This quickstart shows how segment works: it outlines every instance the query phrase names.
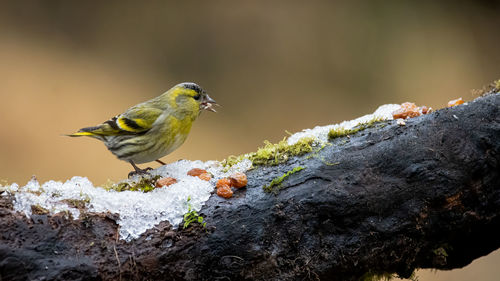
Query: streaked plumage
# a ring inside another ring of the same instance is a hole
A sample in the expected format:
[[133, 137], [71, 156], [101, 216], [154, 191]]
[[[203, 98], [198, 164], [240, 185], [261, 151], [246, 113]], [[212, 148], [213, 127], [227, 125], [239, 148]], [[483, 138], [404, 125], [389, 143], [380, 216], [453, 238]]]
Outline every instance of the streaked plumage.
[[215, 112], [212, 106], [217, 103], [209, 97], [203, 89], [194, 83], [185, 82], [175, 86], [163, 94], [148, 101], [135, 105], [123, 113], [112, 118], [96, 126], [83, 128], [69, 137], [88, 136], [101, 140], [112, 153], [118, 158], [131, 163], [136, 172], [144, 172], [135, 165], [157, 160], [161, 163], [158, 159], [170, 153], [176, 149], [185, 141], [194, 121], [203, 109]]

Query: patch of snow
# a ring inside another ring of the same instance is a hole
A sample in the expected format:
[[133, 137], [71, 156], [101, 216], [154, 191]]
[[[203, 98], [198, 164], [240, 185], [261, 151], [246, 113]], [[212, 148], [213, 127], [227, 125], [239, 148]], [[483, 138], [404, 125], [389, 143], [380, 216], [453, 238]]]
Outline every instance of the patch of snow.
[[[163, 177], [174, 177], [178, 182], [167, 187], [157, 188], [150, 192], [145, 193], [138, 191], [126, 191], [118, 192], [114, 190], [107, 190], [101, 187], [95, 187], [86, 177], [74, 177], [64, 183], [57, 181], [49, 181], [40, 185], [36, 179], [31, 179], [23, 188], [16, 184], [6, 186], [5, 191], [15, 194], [14, 209], [24, 213], [28, 217], [32, 215], [31, 205], [37, 205], [47, 210], [52, 214], [63, 211], [69, 211], [75, 220], [80, 216], [80, 212], [77, 208], [67, 205], [68, 200], [81, 200], [85, 205], [88, 212], [107, 212], [119, 214], [120, 238], [130, 241], [162, 221], [169, 221], [175, 228], [182, 222], [184, 214], [188, 212], [188, 197], [192, 210], [199, 211], [203, 205], [209, 198], [215, 187], [216, 180], [236, 171], [245, 172], [250, 167], [248, 161], [244, 161], [227, 172], [223, 172], [222, 166], [217, 161], [207, 161], [209, 162], [181, 160], [161, 167], [150, 172], [153, 175], [159, 175]], [[202, 180], [197, 177], [188, 176], [186, 172], [193, 168], [203, 168], [215, 175], [210, 182]], [[128, 181], [140, 180], [137, 176]]]
[[365, 123], [372, 120], [376, 118], [383, 120], [393, 120], [392, 112], [402, 107], [398, 104], [386, 104], [377, 108], [377, 109], [374, 113], [362, 116], [353, 120], [341, 122], [342, 123], [323, 126], [317, 126], [312, 129], [305, 129], [290, 136], [287, 141], [289, 145], [293, 145], [303, 138], [309, 138], [311, 137], [317, 140], [318, 142], [323, 143], [328, 141], [328, 134], [330, 130], [339, 128], [350, 129], [362, 123]]

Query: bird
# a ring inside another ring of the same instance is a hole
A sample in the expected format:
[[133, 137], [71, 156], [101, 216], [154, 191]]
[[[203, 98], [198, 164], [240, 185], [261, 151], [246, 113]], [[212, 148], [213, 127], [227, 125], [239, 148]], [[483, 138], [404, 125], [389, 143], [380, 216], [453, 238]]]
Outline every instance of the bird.
[[75, 137], [87, 136], [102, 141], [109, 151], [119, 159], [130, 163], [134, 169], [128, 176], [146, 173], [152, 168], [141, 169], [136, 165], [154, 161], [166, 165], [160, 158], [172, 152], [182, 145], [187, 138], [193, 123], [203, 110], [215, 112], [214, 105], [219, 105], [198, 85], [191, 82], [184, 82], [176, 85], [164, 93], [157, 97], [131, 107], [124, 112], [96, 126], [82, 128], [76, 132], [66, 136]]

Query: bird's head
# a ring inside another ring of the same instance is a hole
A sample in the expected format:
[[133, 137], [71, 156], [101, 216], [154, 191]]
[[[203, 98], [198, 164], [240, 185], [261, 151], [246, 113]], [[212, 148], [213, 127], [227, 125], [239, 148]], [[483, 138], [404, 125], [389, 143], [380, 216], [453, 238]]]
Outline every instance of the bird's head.
[[218, 105], [215, 100], [214, 100], [198, 85], [194, 83], [190, 82], [185, 82], [177, 85], [173, 88], [178, 88], [178, 93], [182, 96], [186, 97], [195, 101], [198, 105], [200, 110], [205, 110], [215, 112], [214, 106]]

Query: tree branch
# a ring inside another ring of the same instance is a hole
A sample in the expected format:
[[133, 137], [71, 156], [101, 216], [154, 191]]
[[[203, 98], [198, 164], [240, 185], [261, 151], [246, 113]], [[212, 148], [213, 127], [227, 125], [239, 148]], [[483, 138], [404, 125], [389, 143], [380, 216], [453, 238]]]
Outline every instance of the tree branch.
[[[406, 278], [417, 268], [448, 269], [462, 267], [500, 247], [497, 230], [500, 226], [500, 94], [494, 94], [479, 98], [466, 105], [443, 109], [427, 115], [407, 120], [404, 127], [391, 120], [347, 137], [335, 139], [319, 152], [291, 159], [283, 165], [268, 167], [261, 166], [248, 172], [248, 186], [228, 200], [212, 195], [200, 213], [205, 219], [208, 228], [195, 225], [186, 229], [173, 230], [169, 223], [162, 223], [132, 242], [116, 241], [117, 217], [110, 214], [89, 214], [81, 220], [69, 220], [60, 215], [35, 215], [30, 219], [12, 211], [11, 197], [0, 197], [0, 280], [19, 280], [40, 278], [73, 280], [150, 280], [154, 279], [173, 280], [356, 280], [366, 273], [396, 273]], [[262, 187], [272, 180], [299, 166], [306, 168], [287, 177], [276, 194], [264, 192]]]

